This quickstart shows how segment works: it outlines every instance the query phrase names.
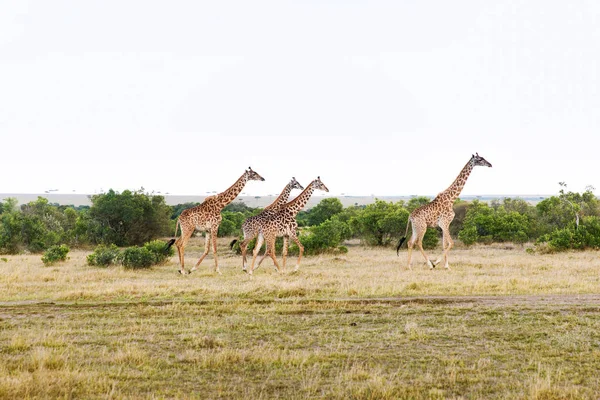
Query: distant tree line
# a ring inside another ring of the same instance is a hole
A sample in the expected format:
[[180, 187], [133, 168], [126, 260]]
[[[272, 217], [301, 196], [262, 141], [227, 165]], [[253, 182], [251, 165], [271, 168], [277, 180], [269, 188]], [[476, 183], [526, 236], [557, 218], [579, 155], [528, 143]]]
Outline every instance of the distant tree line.
[[[110, 190], [105, 193], [91, 196], [92, 206], [75, 207], [51, 204], [44, 197], [20, 206], [14, 198], [0, 202], [0, 254], [15, 254], [25, 251], [40, 253], [54, 246], [85, 247], [115, 245], [119, 247], [140, 246], [158, 238], [170, 237], [174, 234], [176, 219], [184, 209], [194, 206], [199, 203], [188, 203], [171, 206], [167, 205], [163, 196], [149, 195], [142, 190], [117, 192]], [[471, 202], [457, 200], [454, 206], [456, 216], [451, 226], [451, 235], [468, 246], [477, 243], [489, 244], [494, 242], [535, 243], [538, 249], [549, 252], [573, 249], [600, 248], [600, 204], [590, 187], [582, 193], [567, 191], [563, 183], [559, 194], [532, 205], [521, 199], [507, 198], [486, 203], [475, 200]], [[344, 207], [338, 198], [326, 198], [314, 207], [298, 214], [301, 241], [309, 254], [347, 251], [343, 244], [347, 239], [357, 239], [368, 246], [387, 246], [395, 244], [405, 231], [409, 214], [416, 208], [430, 201], [428, 197], [415, 197], [408, 201], [388, 202], [377, 200], [370, 205]], [[239, 236], [244, 219], [263, 211], [235, 201], [222, 211], [223, 219], [219, 229], [219, 237]], [[437, 228], [429, 228], [424, 239], [424, 247], [432, 248], [438, 245], [440, 235]], [[290, 253], [298, 250], [291, 246]]]

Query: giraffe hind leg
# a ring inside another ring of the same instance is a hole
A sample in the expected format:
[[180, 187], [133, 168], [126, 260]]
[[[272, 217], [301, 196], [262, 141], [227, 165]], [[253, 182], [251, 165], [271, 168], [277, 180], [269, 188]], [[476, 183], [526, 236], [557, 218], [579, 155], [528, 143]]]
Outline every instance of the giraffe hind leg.
[[193, 233], [193, 230], [182, 230], [181, 236], [175, 241], [175, 245], [177, 249], [180, 266], [179, 273], [185, 276], [185, 265], [184, 267], [185, 259], [184, 254], [186, 245]]
[[255, 268], [255, 264], [258, 253], [264, 241], [264, 236], [261, 234], [259, 234], [257, 240], [255, 247], [253, 251], [253, 255], [251, 265], [249, 270], [248, 271], [248, 275], [252, 275]]
[[189, 274], [190, 274], [197, 269], [204, 259], [208, 253], [210, 249], [210, 244], [211, 236], [209, 231], [208, 230], [205, 234], [205, 248], [203, 253], [198, 261], [195, 266], [190, 269]]
[[252, 238], [247, 238], [249, 239], [245, 239], [241, 242], [240, 247], [242, 254], [242, 264], [243, 262], [242, 269], [243, 271], [247, 271], [247, 266], [248, 268], [247, 261], [247, 253], [248, 245]]

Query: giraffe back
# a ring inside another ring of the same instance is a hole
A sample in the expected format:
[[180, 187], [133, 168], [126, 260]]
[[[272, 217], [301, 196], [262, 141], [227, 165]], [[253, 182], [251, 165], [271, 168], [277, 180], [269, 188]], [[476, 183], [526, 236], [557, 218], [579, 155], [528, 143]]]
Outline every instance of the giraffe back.
[[418, 221], [424, 222], [428, 226], [437, 226], [441, 217], [451, 218], [455, 215], [452, 206], [452, 202], [449, 202], [441, 192], [433, 201], [417, 208], [410, 214], [410, 218], [414, 223]]
[[179, 217], [180, 224], [188, 230], [191, 229], [197, 229], [203, 231], [210, 230], [215, 224], [219, 225], [222, 219], [216, 196], [212, 196], [208, 198], [201, 204], [183, 211]]
[[269, 217], [275, 214], [277, 210], [263, 210], [260, 214], [250, 217], [245, 220], [242, 225], [242, 231], [245, 238], [256, 236], [259, 232], [261, 227]]
[[295, 235], [297, 231], [298, 225], [296, 219], [296, 212], [287, 208], [283, 208], [266, 216], [263, 221], [260, 230], [265, 236], [270, 235], [280, 236], [289, 235]]

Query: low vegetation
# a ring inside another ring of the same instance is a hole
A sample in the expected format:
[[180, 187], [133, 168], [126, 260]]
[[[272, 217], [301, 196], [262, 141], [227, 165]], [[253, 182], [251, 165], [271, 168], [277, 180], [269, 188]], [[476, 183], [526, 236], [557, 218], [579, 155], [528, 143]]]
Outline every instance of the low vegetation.
[[49, 249], [45, 251], [41, 259], [45, 265], [52, 265], [58, 262], [66, 261], [68, 252], [70, 251], [69, 247], [65, 245], [53, 245]]
[[[179, 276], [176, 256], [159, 266], [137, 272], [116, 264], [103, 268], [88, 265], [89, 251], [71, 250], [70, 258], [56, 267], [44, 267], [38, 255], [9, 255], [0, 265], [0, 398], [263, 398], [392, 399], [483, 398], [570, 399], [595, 398], [600, 384], [600, 326], [598, 252], [588, 251], [545, 254], [527, 252], [532, 246], [511, 244], [459, 247], [451, 252], [452, 271], [427, 269], [423, 264], [406, 271], [406, 251], [397, 256], [393, 250], [349, 242], [347, 254], [326, 254], [304, 258], [299, 272], [275, 273], [268, 259], [252, 277], [241, 272], [241, 259], [228, 249], [229, 238], [218, 241], [222, 275], [213, 274], [210, 262], [192, 275]], [[203, 239], [194, 237], [188, 247], [188, 264], [196, 261], [202, 251]]]
[[[52, 246], [64, 244], [72, 248], [90, 248], [98, 245], [126, 247], [139, 246], [155, 239], [174, 234], [176, 220], [182, 211], [197, 204], [187, 203], [171, 207], [166, 205], [164, 198], [139, 191], [126, 191], [119, 193], [110, 190], [106, 193], [92, 196], [92, 206], [79, 208], [49, 204], [47, 199], [41, 197], [36, 201], [17, 207], [14, 198], [0, 204], [0, 254], [18, 254], [24, 251], [40, 253]], [[456, 216], [450, 227], [451, 234], [467, 245], [498, 243], [536, 243], [539, 252], [558, 252], [573, 249], [600, 249], [600, 203], [593, 193], [593, 188], [587, 188], [583, 194], [567, 191], [564, 182], [559, 194], [532, 205], [520, 199], [505, 198], [487, 203], [457, 201], [454, 206]], [[395, 203], [378, 200], [366, 206], [357, 205], [344, 208], [338, 198], [325, 198], [315, 207], [298, 213], [298, 222], [301, 229], [299, 237], [308, 254], [345, 253], [344, 240], [357, 239], [366, 245], [384, 247], [396, 244], [405, 232], [409, 213], [432, 199], [425, 197], [415, 197], [406, 202], [400, 201]], [[223, 218], [218, 231], [219, 238], [240, 235], [244, 219], [263, 211], [259, 208], [251, 208], [239, 202], [233, 202], [222, 211]], [[429, 249], [439, 245], [439, 231], [430, 227], [424, 237], [424, 248]], [[291, 246], [291, 254], [296, 254], [298, 248]]]

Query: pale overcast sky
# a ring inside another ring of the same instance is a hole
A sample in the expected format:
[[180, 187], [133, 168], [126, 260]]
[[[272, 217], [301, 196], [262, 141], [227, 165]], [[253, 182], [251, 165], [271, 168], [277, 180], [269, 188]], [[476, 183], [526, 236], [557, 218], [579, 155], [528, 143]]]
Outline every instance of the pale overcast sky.
[[267, 180], [247, 184], [246, 194], [277, 194], [293, 175], [305, 186], [319, 174], [333, 194], [378, 195], [434, 195], [449, 186], [474, 151], [489, 160], [494, 168], [476, 168], [462, 194], [554, 194], [559, 190], [558, 181], [567, 181], [570, 190], [583, 191], [587, 184], [600, 188], [600, 1], [585, 1], [377, 1], [154, 1], [130, 0], [44, 1], [0, 1], [0, 136], [2, 177], [0, 193], [40, 193], [47, 189], [83, 193], [140, 188], [177, 194], [200, 194], [227, 189], [249, 165]]

